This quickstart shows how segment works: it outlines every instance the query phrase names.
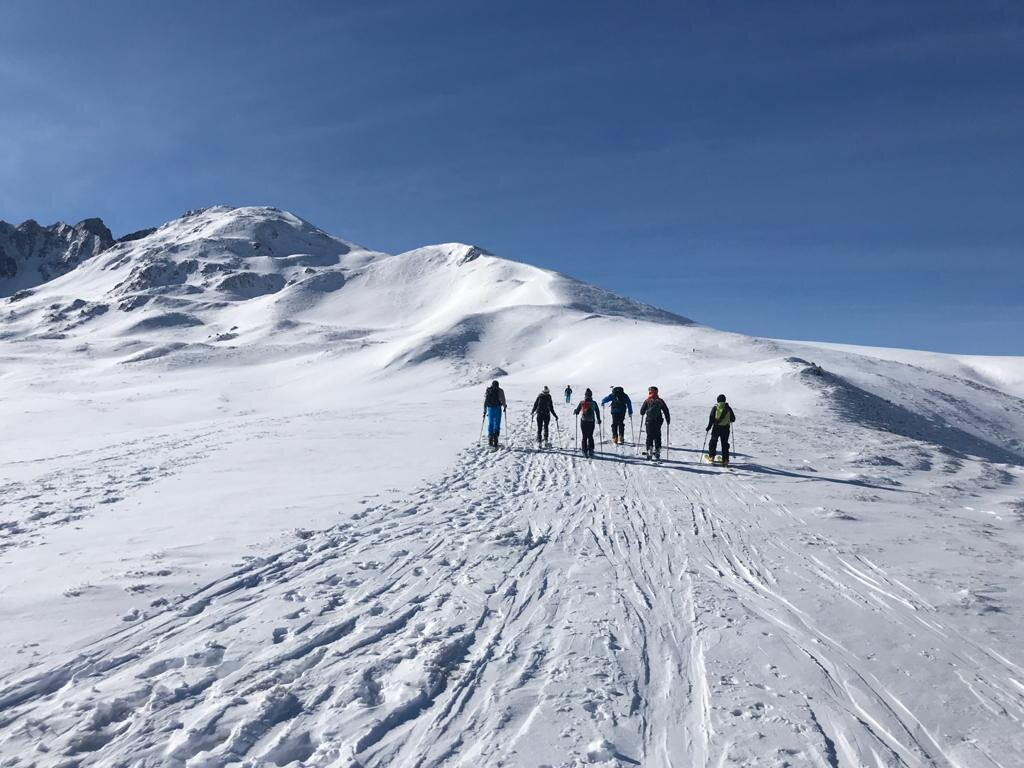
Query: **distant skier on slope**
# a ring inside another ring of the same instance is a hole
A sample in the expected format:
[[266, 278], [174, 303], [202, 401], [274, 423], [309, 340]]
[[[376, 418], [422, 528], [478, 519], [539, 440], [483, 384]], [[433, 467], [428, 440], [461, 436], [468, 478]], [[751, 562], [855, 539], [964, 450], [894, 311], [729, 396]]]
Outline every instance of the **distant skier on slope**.
[[487, 418], [489, 444], [491, 448], [497, 449], [503, 411], [508, 411], [504, 392], [495, 379], [486, 391], [484, 402], [484, 414]]
[[660, 460], [661, 440], [661, 429], [663, 421], [670, 424], [671, 418], [667, 404], [659, 396], [657, 386], [651, 386], [648, 390], [648, 396], [640, 410], [640, 415], [646, 417], [645, 423], [646, 435], [646, 457]]
[[533, 406], [532, 414], [536, 415], [537, 433], [537, 443], [550, 447], [549, 434], [549, 426], [551, 417], [554, 416], [557, 423], [558, 418], [553, 405], [553, 401], [548, 387], [544, 386], [542, 391], [537, 397]]
[[624, 423], [627, 412], [631, 419], [633, 415], [632, 402], [622, 387], [614, 386], [609, 395], [602, 399], [601, 406], [611, 403], [610, 411], [612, 418], [612, 435], [613, 443], [621, 445], [624, 441]]
[[572, 390], [571, 386], [567, 385], [564, 392], [565, 400], [565, 404], [570, 404], [573, 390]]
[[579, 418], [579, 423], [583, 438], [582, 450], [585, 457], [593, 458], [594, 452], [594, 434], [595, 426], [601, 423], [600, 409], [593, 399], [591, 390], [587, 388], [583, 399], [573, 411]]
[[711, 431], [711, 436], [708, 451], [708, 462], [714, 463], [719, 439], [721, 439], [722, 447], [722, 464], [728, 467], [730, 459], [730, 426], [736, 419], [735, 415], [724, 394], [720, 394], [717, 398], [716, 405], [711, 408], [706, 432]]

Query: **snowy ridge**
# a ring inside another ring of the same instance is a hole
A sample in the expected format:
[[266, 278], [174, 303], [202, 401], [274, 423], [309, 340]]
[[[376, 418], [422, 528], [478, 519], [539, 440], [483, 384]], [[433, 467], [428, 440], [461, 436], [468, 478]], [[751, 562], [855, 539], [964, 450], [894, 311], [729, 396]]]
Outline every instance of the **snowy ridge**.
[[[452, 242], [389, 256], [331, 236], [292, 214], [270, 208], [213, 207], [108, 247], [20, 297], [0, 301], [0, 567], [0, 764], [15, 766], [647, 766], [1014, 766], [1024, 761], [1023, 595], [1012, 579], [1024, 558], [1024, 361], [769, 340], [724, 333], [552, 272]], [[673, 416], [661, 465], [638, 458], [643, 425], [632, 419], [624, 447], [610, 444], [606, 424], [593, 462], [576, 454], [574, 416], [558, 395], [567, 382], [600, 395], [623, 385], [638, 407], [648, 384], [658, 384]], [[721, 390], [737, 410], [732, 471], [699, 463], [709, 408]], [[500, 376], [510, 402], [501, 451], [480, 451], [482, 381]], [[551, 449], [536, 450], [530, 409], [543, 384], [556, 395]]]

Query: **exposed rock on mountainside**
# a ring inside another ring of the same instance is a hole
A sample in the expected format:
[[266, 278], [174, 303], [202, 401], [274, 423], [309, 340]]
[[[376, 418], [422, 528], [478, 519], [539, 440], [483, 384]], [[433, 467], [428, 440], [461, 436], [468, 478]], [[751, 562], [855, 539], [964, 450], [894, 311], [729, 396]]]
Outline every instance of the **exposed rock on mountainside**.
[[99, 218], [90, 218], [71, 226], [60, 222], [44, 227], [32, 219], [15, 226], [0, 220], [0, 296], [9, 296], [19, 291], [29, 289], [67, 273], [83, 262], [112, 246], [115, 242], [110, 231]]

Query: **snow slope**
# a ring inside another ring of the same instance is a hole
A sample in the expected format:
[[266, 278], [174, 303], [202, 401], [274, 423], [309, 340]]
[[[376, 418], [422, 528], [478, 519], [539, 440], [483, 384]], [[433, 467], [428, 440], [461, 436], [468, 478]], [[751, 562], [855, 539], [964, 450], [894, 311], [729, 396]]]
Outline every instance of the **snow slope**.
[[[542, 269], [456, 243], [392, 255], [366, 250], [274, 208], [199, 210], [93, 256], [70, 272], [0, 304], [0, 584], [0, 765], [661, 766], [731, 765], [1012, 766], [1024, 763], [1024, 661], [1020, 636], [1024, 490], [1024, 361], [777, 341], [724, 333]], [[599, 393], [621, 384], [637, 401], [656, 382], [672, 408], [671, 455], [659, 466], [636, 458], [634, 446], [602, 445], [594, 462], [573, 452], [573, 418], [557, 395], [567, 383]], [[734, 471], [696, 464], [710, 404], [725, 390], [738, 416]], [[482, 383], [500, 376], [510, 401], [506, 448], [492, 455], [477, 446]], [[552, 386], [561, 420], [552, 451], [537, 452], [530, 439], [530, 405], [543, 384]]]

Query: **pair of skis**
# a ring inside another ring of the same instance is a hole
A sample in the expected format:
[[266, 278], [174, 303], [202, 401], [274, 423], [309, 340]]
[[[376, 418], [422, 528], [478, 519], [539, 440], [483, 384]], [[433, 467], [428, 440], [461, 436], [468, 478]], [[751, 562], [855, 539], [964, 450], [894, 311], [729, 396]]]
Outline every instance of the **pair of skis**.
[[700, 460], [702, 464], [707, 464], [719, 467], [726, 470], [732, 471], [733, 467], [729, 464], [724, 462], [719, 459], [717, 460], [709, 455], [703, 453]]

